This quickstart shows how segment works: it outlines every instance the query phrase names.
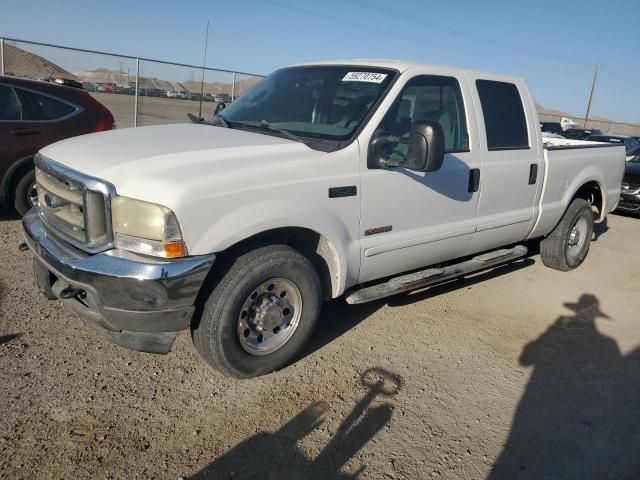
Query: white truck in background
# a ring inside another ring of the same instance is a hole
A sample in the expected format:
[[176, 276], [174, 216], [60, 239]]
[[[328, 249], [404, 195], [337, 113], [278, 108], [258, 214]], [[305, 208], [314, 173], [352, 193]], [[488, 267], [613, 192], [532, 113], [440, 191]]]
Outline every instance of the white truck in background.
[[181, 124], [118, 130], [65, 140], [43, 149], [36, 159], [39, 204], [23, 218], [26, 243], [33, 253], [37, 284], [48, 298], [59, 298], [116, 343], [140, 351], [167, 353], [178, 331], [190, 328], [195, 346], [208, 363], [229, 376], [252, 377], [281, 368], [301, 353], [318, 321], [322, 300], [346, 295], [348, 303], [359, 303], [434, 284], [521, 257], [528, 251], [522, 242], [539, 238], [543, 264], [564, 271], [579, 267], [588, 253], [594, 221], [601, 221], [617, 205], [625, 163], [624, 147], [605, 144], [568, 143], [544, 146], [535, 105], [524, 80], [502, 75], [396, 61], [349, 61], [303, 64], [278, 70], [228, 107], [209, 124]]

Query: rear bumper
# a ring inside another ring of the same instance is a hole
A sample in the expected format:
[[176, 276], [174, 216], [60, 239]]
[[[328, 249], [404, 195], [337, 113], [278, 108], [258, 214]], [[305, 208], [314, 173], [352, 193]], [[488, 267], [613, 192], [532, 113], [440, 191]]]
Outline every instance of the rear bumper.
[[[158, 353], [168, 353], [178, 331], [189, 328], [195, 308], [195, 300], [205, 279], [215, 260], [215, 254], [168, 261], [152, 259], [117, 250], [111, 250], [93, 255], [89, 255], [47, 233], [36, 210], [32, 209], [22, 219], [26, 242], [34, 256], [34, 270], [38, 287], [49, 298], [57, 298], [78, 313], [82, 319], [97, 328], [113, 342], [134, 350]], [[67, 296], [72, 289], [76, 289], [79, 293], [69, 298], [60, 298]]]
[[628, 212], [633, 212], [640, 213], [640, 193], [628, 193], [623, 190], [621, 194], [619, 202], [616, 209], [617, 210]]

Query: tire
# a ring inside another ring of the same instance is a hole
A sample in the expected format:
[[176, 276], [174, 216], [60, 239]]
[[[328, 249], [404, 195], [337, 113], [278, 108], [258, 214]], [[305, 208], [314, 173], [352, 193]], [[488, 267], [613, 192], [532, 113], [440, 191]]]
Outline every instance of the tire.
[[[199, 321], [192, 330], [192, 336], [195, 347], [207, 363], [227, 376], [239, 378], [251, 378], [280, 369], [297, 357], [311, 336], [317, 324], [322, 302], [321, 285], [317, 272], [309, 260], [291, 247], [283, 245], [273, 245], [258, 248], [240, 255], [216, 284], [205, 303]], [[257, 349], [277, 346], [278, 342], [285, 342], [272, 351], [258, 353]], [[260, 340], [260, 328], [264, 328], [264, 338]], [[264, 321], [263, 326], [252, 323]], [[255, 312], [268, 312], [261, 316]], [[275, 322], [283, 322], [274, 327]]]
[[15, 210], [22, 216], [30, 209], [34, 206], [31, 196], [31, 192], [35, 185], [35, 173], [34, 169], [30, 169], [19, 179], [15, 187], [13, 200]]
[[[593, 213], [590, 203], [583, 199], [577, 198], [572, 201], [559, 223], [549, 235], [540, 242], [540, 253], [544, 265], [551, 268], [562, 271], [568, 271], [576, 268], [581, 265], [588, 253], [593, 231]], [[577, 231], [578, 233], [571, 233]]]

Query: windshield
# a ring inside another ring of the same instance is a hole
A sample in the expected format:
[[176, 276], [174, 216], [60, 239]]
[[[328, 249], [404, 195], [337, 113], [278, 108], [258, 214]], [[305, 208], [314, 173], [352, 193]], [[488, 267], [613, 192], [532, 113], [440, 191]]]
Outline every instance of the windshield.
[[308, 67], [292, 67], [276, 71], [234, 102], [221, 113], [225, 120], [234, 128], [245, 126], [267, 134], [278, 134], [277, 130], [285, 130], [299, 137], [340, 142], [350, 140], [365, 120], [397, 74], [394, 70], [357, 66], [310, 66]]

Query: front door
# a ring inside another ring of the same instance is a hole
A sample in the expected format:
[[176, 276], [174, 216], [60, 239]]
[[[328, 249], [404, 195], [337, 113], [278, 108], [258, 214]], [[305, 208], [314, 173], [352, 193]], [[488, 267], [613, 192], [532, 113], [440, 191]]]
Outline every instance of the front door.
[[[390, 108], [374, 134], [384, 133], [406, 139], [414, 124], [425, 121], [436, 121], [442, 126], [445, 138], [445, 160], [440, 170], [433, 172], [418, 172], [399, 167], [383, 169], [369, 162], [362, 173], [361, 234], [361, 266], [359, 282], [364, 282], [429, 265], [460, 256], [467, 251], [476, 229], [476, 211], [479, 195], [478, 186], [474, 181], [480, 168], [481, 160], [476, 138], [470, 139], [466, 119], [473, 118], [467, 85], [460, 79], [452, 76], [418, 75], [409, 79]], [[399, 141], [389, 145], [386, 152], [389, 157], [401, 161], [406, 152], [406, 144]]]

